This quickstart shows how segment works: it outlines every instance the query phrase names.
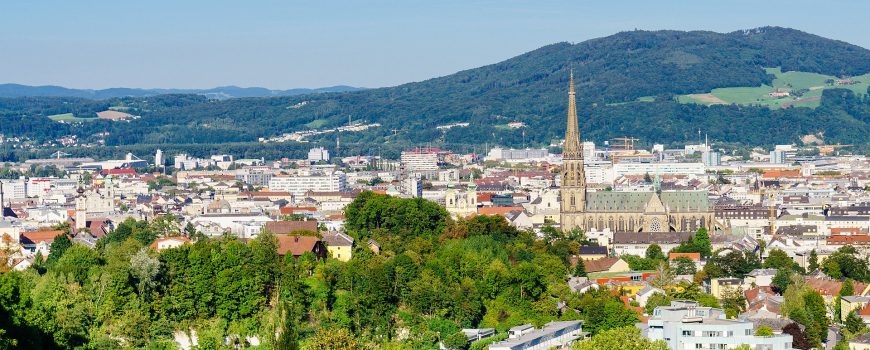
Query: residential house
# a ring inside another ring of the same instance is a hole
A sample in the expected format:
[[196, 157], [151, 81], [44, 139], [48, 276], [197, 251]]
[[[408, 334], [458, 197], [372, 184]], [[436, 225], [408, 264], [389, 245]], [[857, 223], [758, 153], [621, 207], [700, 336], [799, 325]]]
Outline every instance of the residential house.
[[605, 273], [628, 272], [631, 270], [627, 262], [619, 258], [603, 258], [595, 260], [583, 261], [585, 270], [588, 273]]
[[285, 234], [293, 234], [300, 231], [317, 232], [318, 230], [318, 225], [317, 221], [311, 220], [306, 221], [276, 221], [266, 222], [264, 228], [268, 231], [276, 235]]
[[164, 237], [156, 239], [150, 246], [150, 248], [158, 252], [168, 249], [171, 249], [179, 247], [185, 244], [189, 244], [192, 242], [187, 237], [179, 236], [173, 237]]
[[608, 256], [608, 251], [607, 247], [603, 246], [580, 246], [578, 253], [579, 258], [584, 261], [597, 260]]
[[305, 236], [280, 234], [276, 236], [278, 243], [277, 253], [282, 256], [289, 254], [293, 255], [294, 259], [298, 260], [299, 257], [308, 252], [313, 253], [316, 258], [320, 260], [325, 260], [327, 255], [327, 250], [323, 243], [318, 237], [312, 236]]
[[509, 330], [509, 339], [489, 345], [489, 350], [546, 350], [554, 348], [567, 348], [576, 341], [585, 339], [590, 334], [582, 332], [582, 321], [556, 321], [545, 324], [541, 329], [534, 329], [530, 324], [521, 326], [514, 327]]
[[354, 239], [346, 234], [339, 232], [327, 232], [323, 234], [323, 241], [325, 244], [328, 252], [331, 257], [344, 262], [349, 261], [352, 257], [352, 253], [354, 246]]
[[44, 231], [24, 232], [20, 234], [19, 241], [23, 249], [33, 254], [40, 252], [46, 259], [50, 252], [50, 247], [56, 237], [57, 237], [66, 233], [61, 230], [52, 230], [48, 231]]

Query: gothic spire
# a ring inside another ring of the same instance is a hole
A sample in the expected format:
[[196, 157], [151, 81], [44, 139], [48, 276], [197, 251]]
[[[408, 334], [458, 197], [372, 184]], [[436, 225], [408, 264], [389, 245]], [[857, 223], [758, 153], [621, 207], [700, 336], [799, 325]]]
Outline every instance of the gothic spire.
[[577, 113], [576, 109], [575, 92], [573, 73], [573, 67], [570, 72], [569, 87], [569, 96], [566, 134], [563, 149], [563, 159], [582, 159], [582, 148], [580, 142], [580, 136]]

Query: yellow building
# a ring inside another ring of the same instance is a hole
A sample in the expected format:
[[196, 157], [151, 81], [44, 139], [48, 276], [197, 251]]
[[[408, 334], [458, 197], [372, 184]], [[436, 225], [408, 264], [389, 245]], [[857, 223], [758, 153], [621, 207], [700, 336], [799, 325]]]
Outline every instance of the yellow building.
[[743, 283], [742, 279], [736, 278], [713, 278], [710, 283], [710, 290], [712, 295], [718, 299], [722, 299], [723, 294], [729, 291], [735, 291], [742, 288]]
[[346, 234], [338, 232], [328, 232], [323, 234], [323, 240], [331, 257], [341, 261], [346, 262], [351, 259], [354, 245], [354, 239]]

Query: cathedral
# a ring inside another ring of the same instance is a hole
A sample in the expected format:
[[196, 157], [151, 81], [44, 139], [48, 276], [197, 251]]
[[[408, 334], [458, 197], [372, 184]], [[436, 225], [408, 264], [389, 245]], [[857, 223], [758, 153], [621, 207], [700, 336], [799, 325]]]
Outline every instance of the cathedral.
[[608, 229], [612, 232], [650, 232], [693, 231], [701, 227], [712, 227], [714, 218], [713, 208], [705, 191], [661, 191], [658, 185], [650, 192], [587, 191], [582, 144], [580, 140], [580, 134], [576, 107], [573, 71], [570, 76], [566, 137], [563, 148], [563, 165], [561, 173], [560, 204], [560, 225], [565, 232], [578, 227], [585, 231], [599, 231]]

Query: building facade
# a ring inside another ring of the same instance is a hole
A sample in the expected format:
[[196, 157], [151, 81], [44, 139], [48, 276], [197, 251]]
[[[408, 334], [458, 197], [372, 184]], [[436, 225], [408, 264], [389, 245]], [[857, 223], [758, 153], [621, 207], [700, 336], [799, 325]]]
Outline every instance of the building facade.
[[[619, 192], [607, 191], [591, 192], [587, 191], [583, 149], [580, 139], [572, 71], [569, 86], [569, 98], [566, 135], [563, 150], [563, 163], [561, 177], [561, 226], [564, 231], [580, 228], [585, 231], [596, 230], [643, 232], [659, 232], [684, 231], [701, 227], [710, 227], [714, 221], [713, 208], [705, 191], [661, 191], [659, 185], [654, 192]], [[680, 170], [688, 170], [681, 167], [675, 167], [666, 172]], [[703, 174], [703, 164], [698, 163], [701, 167]]]

